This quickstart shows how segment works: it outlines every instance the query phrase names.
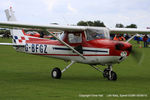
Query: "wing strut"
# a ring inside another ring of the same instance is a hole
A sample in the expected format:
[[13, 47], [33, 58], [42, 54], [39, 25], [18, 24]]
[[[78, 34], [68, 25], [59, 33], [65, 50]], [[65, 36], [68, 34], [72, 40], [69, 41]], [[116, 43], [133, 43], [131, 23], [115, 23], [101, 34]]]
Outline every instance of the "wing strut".
[[125, 42], [127, 42], [131, 41], [137, 34], [134, 35]]
[[60, 39], [50, 32], [47, 30], [45, 30], [49, 33], [51, 34], [49, 35], [51, 35], [55, 38], [60, 42], [72, 50], [77, 54], [84, 59], [86, 59], [83, 55], [76, 50], [68, 44]]

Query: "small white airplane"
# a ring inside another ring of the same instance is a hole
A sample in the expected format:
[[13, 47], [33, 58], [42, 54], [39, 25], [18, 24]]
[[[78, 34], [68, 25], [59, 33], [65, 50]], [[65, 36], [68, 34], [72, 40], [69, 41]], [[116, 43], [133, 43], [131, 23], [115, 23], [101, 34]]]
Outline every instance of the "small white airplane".
[[1, 36], [0, 34], [0, 38], [4, 38], [3, 37], [4, 34], [2, 34]]
[[[52, 70], [51, 74], [52, 78], [56, 79], [60, 79], [62, 75], [72, 64], [76, 63], [80, 63], [87, 64], [91, 66], [97, 70], [103, 73], [103, 76], [109, 80], [117, 80], [117, 75], [113, 70], [112, 65], [115, 64], [119, 63], [125, 60], [132, 50], [132, 46], [129, 42], [136, 34], [137, 33], [150, 33], [150, 30], [129, 29], [123, 28], [117, 28], [95, 27], [73, 26], [48, 25], [39, 25], [29, 24], [17, 23], [13, 13], [10, 17], [12, 22], [0, 22], [0, 27], [4, 27], [11, 28], [11, 32], [13, 43], [0, 43], [0, 45], [10, 45], [14, 47], [16, 51], [23, 52], [29, 54], [38, 55], [57, 58], [60, 59], [67, 61], [71, 61], [71, 63], [62, 70], [58, 69], [57, 67]], [[46, 30], [51, 29], [63, 31], [63, 33], [58, 37], [57, 37], [50, 32], [49, 32], [52, 36], [56, 38], [56, 40], [52, 40], [41, 38], [28, 36], [20, 29], [22, 28], [28, 28], [41, 29]], [[135, 32], [135, 35], [125, 42], [121, 41], [114, 41], [110, 39], [110, 33], [116, 33], [114, 32], [123, 33], [130, 33], [134, 34]], [[107, 68], [103, 71], [98, 67], [96, 67], [96, 65], [100, 65], [107, 66]]]

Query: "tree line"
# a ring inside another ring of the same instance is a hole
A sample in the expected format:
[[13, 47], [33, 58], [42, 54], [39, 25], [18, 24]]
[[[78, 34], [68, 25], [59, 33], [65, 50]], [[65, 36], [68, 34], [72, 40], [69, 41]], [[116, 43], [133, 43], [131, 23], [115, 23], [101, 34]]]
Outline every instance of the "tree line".
[[2, 29], [1, 31], [0, 29], [0, 34], [10, 34], [10, 31], [8, 30]]
[[119, 28], [137, 28], [137, 25], [136, 24], [132, 24], [125, 26], [122, 24], [116, 24], [116, 26], [114, 27]]
[[93, 26], [102, 27], [106, 27], [102, 21], [98, 20], [96, 21], [79, 21], [77, 24], [77, 26]]
[[[102, 27], [106, 27], [106, 25], [104, 24], [105, 23], [99, 20], [95, 21], [79, 21], [77, 24], [77, 26], [91, 26]], [[132, 24], [125, 26], [122, 24], [116, 24], [115, 27], [118, 28], [137, 28], [137, 25], [136, 24]]]

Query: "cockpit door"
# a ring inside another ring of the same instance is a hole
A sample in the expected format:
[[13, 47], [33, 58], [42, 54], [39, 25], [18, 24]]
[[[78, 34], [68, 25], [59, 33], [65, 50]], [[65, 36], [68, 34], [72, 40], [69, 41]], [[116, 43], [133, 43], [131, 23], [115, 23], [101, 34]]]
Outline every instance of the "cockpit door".
[[83, 40], [83, 32], [70, 32], [66, 33], [68, 34], [68, 44], [74, 47], [74, 49], [78, 51], [79, 53], [83, 54], [83, 46], [82, 48]]

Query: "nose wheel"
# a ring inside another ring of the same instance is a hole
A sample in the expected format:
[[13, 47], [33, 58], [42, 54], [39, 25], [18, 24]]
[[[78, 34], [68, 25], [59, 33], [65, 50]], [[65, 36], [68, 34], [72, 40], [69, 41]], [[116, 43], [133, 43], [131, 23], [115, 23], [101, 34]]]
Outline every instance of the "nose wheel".
[[113, 81], [117, 80], [117, 74], [113, 71], [112, 71], [107, 68], [103, 71], [103, 75], [105, 79], [106, 78], [109, 80], [113, 80]]
[[109, 80], [113, 80], [113, 81], [117, 80], [117, 74], [113, 71], [112, 70], [112, 66], [109, 65], [108, 68], [104, 69], [103, 74], [104, 78], [107, 78]]
[[94, 68], [100, 72], [104, 73], [103, 74], [103, 77], [108, 79], [109, 80], [113, 80], [113, 81], [117, 80], [117, 74], [113, 71], [112, 70], [112, 66], [110, 65], [107, 66], [109, 67], [103, 70], [105, 71], [100, 70], [98, 67], [92, 66]]
[[105, 78], [109, 77], [109, 71], [111, 71], [107, 68], [105, 68], [103, 72], [103, 77]]
[[109, 80], [111, 80], [116, 81], [117, 79], [117, 74], [115, 72], [111, 71], [109, 75], [110, 76], [106, 78]]

